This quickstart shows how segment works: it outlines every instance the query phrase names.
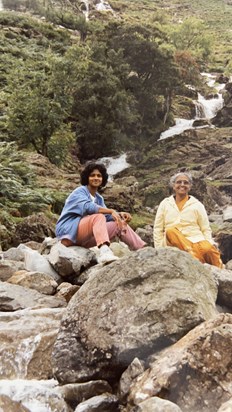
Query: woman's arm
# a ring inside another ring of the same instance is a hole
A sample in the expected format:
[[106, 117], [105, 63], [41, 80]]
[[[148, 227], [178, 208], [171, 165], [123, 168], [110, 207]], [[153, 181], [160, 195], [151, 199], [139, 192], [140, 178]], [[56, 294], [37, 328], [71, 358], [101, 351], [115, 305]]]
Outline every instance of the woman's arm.
[[155, 218], [153, 230], [154, 246], [157, 248], [164, 246], [164, 235], [165, 231], [164, 222], [164, 211], [163, 206], [164, 205], [160, 204], [157, 210], [156, 216]]
[[206, 241], [207, 240], [212, 244], [214, 243], [212, 237], [212, 231], [210, 227], [208, 216], [205, 208], [203, 204], [201, 202], [198, 209], [198, 223], [201, 231]]
[[107, 214], [111, 215], [113, 220], [116, 222], [120, 230], [125, 224], [125, 220], [122, 218], [121, 213], [119, 213], [113, 209], [109, 209], [106, 207], [101, 207], [98, 209], [98, 213]]

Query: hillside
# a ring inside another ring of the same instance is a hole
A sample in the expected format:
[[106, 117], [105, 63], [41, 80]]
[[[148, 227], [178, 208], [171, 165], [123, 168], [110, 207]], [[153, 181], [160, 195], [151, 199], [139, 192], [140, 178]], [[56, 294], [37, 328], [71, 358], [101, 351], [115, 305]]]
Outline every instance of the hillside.
[[[1, 245], [4, 249], [22, 240], [18, 233], [25, 220], [33, 214], [42, 213], [42, 237], [45, 226], [49, 228], [45, 235], [53, 234], [54, 223], [62, 207], [65, 197], [79, 182], [79, 171], [86, 160], [127, 152], [131, 166], [117, 177], [121, 195], [115, 201], [114, 207], [119, 207], [118, 201], [126, 201], [121, 192], [131, 191], [129, 181], [133, 180], [138, 190], [133, 192], [134, 200], [126, 198], [134, 217], [133, 222], [134, 227], [152, 223], [156, 206], [168, 192], [167, 185], [170, 174], [181, 168], [191, 169], [196, 181], [196, 195], [205, 202], [209, 212], [220, 211], [231, 201], [231, 173], [225, 178], [217, 169], [224, 164], [227, 171], [231, 160], [231, 128], [196, 130], [159, 142], [160, 133], [174, 123], [174, 117], [191, 117], [196, 91], [207, 94], [209, 90], [199, 72], [205, 71], [230, 75], [230, 61], [232, 4], [219, 0], [211, 1], [210, 8], [207, 1], [108, 1], [109, 9], [98, 10], [96, 2], [88, 1], [88, 17], [86, 21], [86, 2], [78, 1], [46, 1], [2, 0], [4, 10], [0, 12], [1, 55], [0, 60], [0, 169], [1, 175], [0, 204], [0, 231]], [[186, 83], [192, 84], [197, 89], [194, 93], [185, 87]], [[112, 198], [106, 190], [106, 197], [112, 202]], [[34, 235], [30, 232], [27, 237]]]

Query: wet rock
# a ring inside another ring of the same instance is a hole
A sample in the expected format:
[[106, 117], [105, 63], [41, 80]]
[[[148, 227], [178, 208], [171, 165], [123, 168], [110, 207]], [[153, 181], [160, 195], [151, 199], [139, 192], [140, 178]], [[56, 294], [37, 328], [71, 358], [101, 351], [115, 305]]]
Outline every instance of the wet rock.
[[24, 406], [21, 402], [18, 402], [13, 400], [9, 397], [5, 395], [0, 395], [0, 408], [1, 412], [30, 412], [30, 410]]
[[69, 302], [67, 314], [63, 319], [53, 352], [55, 376], [63, 383], [80, 382], [95, 379], [112, 380], [120, 376], [136, 356], [141, 360], [146, 359], [148, 355], [160, 350], [174, 342], [198, 324], [216, 314], [215, 304], [217, 293], [216, 283], [209, 269], [186, 253], [173, 248], [165, 248], [157, 250], [153, 248], [144, 248], [97, 270], [82, 286]]
[[[6, 380], [2, 379], [0, 389], [0, 394], [7, 394], [10, 399], [15, 402], [19, 402], [26, 408], [26, 411], [35, 412], [39, 411], [60, 412], [72, 412], [69, 406], [64, 401], [57, 385], [57, 381], [53, 380], [10, 380]], [[11, 412], [10, 409], [5, 412]]]
[[47, 309], [27, 310], [23, 310], [12, 313], [0, 313], [0, 375], [1, 379], [47, 379], [52, 377], [51, 353], [56, 336], [57, 335], [61, 319], [63, 313], [63, 309]]

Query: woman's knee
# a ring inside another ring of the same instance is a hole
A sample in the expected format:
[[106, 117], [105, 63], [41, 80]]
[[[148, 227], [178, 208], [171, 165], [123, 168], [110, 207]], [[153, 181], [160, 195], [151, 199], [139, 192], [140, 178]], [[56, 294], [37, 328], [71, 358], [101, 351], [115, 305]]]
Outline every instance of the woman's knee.
[[174, 236], [172, 235], [177, 235], [179, 233], [178, 229], [177, 229], [174, 227], [169, 227], [171, 228], [167, 228], [165, 232], [166, 234], [166, 238], [168, 239], [170, 239]]

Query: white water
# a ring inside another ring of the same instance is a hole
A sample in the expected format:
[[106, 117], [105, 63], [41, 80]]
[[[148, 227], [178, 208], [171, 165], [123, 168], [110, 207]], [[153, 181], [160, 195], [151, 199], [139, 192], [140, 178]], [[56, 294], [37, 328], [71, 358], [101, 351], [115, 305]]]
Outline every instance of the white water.
[[[175, 120], [176, 124], [165, 131], [161, 134], [159, 140], [162, 140], [175, 135], [180, 134], [186, 130], [193, 129], [191, 128], [195, 128], [210, 127], [208, 126], [203, 126], [193, 127], [194, 120], [199, 119], [205, 119], [209, 120], [213, 118], [216, 114], [223, 106], [224, 101], [221, 93], [217, 93], [217, 97], [213, 97], [212, 99], [207, 99], [198, 92], [198, 101], [195, 102], [196, 111], [196, 115], [194, 119], [188, 119], [176, 118]], [[224, 88], [225, 84], [215, 85], [215, 80], [217, 76], [205, 73], [201, 73], [201, 75], [207, 77], [208, 80], [207, 83], [210, 87], [214, 87], [218, 91]], [[187, 86], [190, 88], [192, 86]]]
[[85, 16], [87, 22], [89, 19], [89, 1], [87, 0], [83, 0], [83, 4], [84, 3], [86, 8], [83, 12], [83, 13]]
[[175, 135], [180, 134], [186, 130], [191, 129], [194, 119], [188, 120], [189, 119], [176, 118], [175, 120], [176, 124], [165, 131], [161, 133], [159, 140], [162, 140]]
[[203, 110], [203, 117], [207, 119], [211, 119], [216, 115], [217, 111], [221, 109], [223, 106], [223, 97], [221, 93], [217, 94], [217, 97], [215, 97], [211, 99], [207, 99], [199, 93], [198, 94], [198, 101], [201, 105]]
[[0, 0], [0, 11], [4, 9], [3, 6], [2, 0]]
[[110, 179], [112, 180], [114, 175], [129, 167], [131, 165], [127, 162], [126, 158], [126, 154], [125, 153], [121, 155], [116, 157], [104, 157], [97, 160], [102, 163], [106, 166]]
[[96, 4], [96, 10], [101, 11], [110, 11], [108, 10], [112, 11], [112, 9], [110, 5], [108, 4], [109, 3], [103, 0], [100, 0], [100, 2]]
[[18, 379], [14, 380], [1, 380], [0, 393], [8, 396], [15, 401], [22, 402], [24, 406], [28, 407], [29, 410], [36, 412], [50, 412], [55, 409], [51, 409], [49, 405], [54, 397], [58, 400], [63, 398], [62, 397], [58, 390], [59, 385], [57, 381], [53, 379], [49, 380], [25, 380]]

